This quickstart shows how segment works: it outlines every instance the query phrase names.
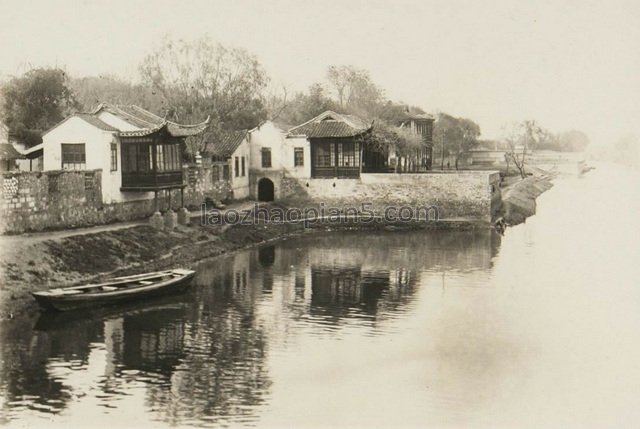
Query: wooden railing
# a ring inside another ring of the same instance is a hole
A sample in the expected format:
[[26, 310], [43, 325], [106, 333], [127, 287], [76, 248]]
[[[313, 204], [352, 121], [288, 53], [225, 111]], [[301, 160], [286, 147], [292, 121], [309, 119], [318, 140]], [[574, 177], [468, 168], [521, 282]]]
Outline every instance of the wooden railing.
[[176, 188], [184, 187], [183, 175], [182, 171], [171, 171], [169, 172], [134, 172], [122, 173], [122, 182], [121, 191], [145, 191]]

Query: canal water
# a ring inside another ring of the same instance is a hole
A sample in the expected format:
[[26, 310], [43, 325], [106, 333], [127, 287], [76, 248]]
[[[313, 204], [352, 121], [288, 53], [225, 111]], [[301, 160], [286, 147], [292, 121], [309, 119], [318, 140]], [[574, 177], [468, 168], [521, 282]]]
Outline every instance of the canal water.
[[344, 232], [305, 236], [199, 264], [195, 287], [188, 293], [140, 304], [77, 314], [28, 316], [2, 324], [0, 374], [0, 423], [14, 427], [222, 427], [227, 426], [288, 427], [547, 427], [636, 427], [640, 419], [640, 267], [638, 173], [604, 165], [580, 178], [562, 178], [538, 200], [538, 214], [500, 236], [490, 231], [426, 232]]

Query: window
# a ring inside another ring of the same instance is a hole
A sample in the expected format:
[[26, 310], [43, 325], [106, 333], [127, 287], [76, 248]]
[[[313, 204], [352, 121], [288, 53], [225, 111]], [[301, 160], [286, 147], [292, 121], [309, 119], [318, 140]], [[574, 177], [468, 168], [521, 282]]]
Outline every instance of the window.
[[230, 176], [230, 168], [229, 164], [224, 164], [223, 169], [223, 180], [229, 180]]
[[159, 171], [164, 171], [165, 169], [164, 145], [158, 145], [156, 148], [156, 170]]
[[271, 159], [271, 149], [267, 148], [263, 148], [262, 151], [262, 167], [265, 168], [269, 168], [272, 166]]
[[245, 158], [243, 155], [241, 158], [241, 176], [245, 177], [244, 176], [246, 175], [245, 164]]
[[303, 166], [304, 164], [304, 149], [302, 148], [294, 148], [294, 166], [298, 167], [299, 166]]
[[212, 181], [215, 182], [219, 181], [220, 179], [220, 171], [218, 165], [212, 165], [211, 169], [211, 173]]
[[179, 145], [175, 144], [167, 144], [165, 145], [158, 145], [156, 149], [156, 165], [158, 171], [180, 171], [180, 150]]
[[111, 143], [110, 148], [110, 157], [111, 165], [110, 170], [113, 171], [117, 171], [117, 164], [118, 166], [117, 157], [117, 144], [113, 143]]
[[315, 153], [315, 158], [314, 162], [315, 166], [320, 167], [335, 167], [335, 146], [332, 142], [328, 144], [318, 144]]
[[61, 144], [62, 169], [69, 170], [82, 170], [86, 169], [86, 162], [85, 143], [79, 144]]
[[235, 167], [234, 169], [235, 177], [238, 177], [240, 175], [239, 162], [239, 157], [236, 156], [235, 159]]

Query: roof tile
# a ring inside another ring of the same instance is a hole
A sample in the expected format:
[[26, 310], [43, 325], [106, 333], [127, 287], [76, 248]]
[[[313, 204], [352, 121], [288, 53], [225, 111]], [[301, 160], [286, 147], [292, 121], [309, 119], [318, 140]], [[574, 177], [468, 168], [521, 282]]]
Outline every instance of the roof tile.
[[240, 131], [235, 131], [225, 134], [221, 139], [214, 142], [208, 142], [205, 147], [204, 153], [211, 155], [223, 156], [227, 157], [232, 155], [235, 151], [245, 139], [247, 135], [247, 130], [242, 130]]

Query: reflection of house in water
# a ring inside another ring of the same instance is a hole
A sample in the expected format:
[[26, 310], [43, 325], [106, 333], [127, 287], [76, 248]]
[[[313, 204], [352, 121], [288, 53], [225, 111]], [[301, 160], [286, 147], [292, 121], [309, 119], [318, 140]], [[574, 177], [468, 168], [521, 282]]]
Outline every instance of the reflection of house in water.
[[369, 269], [358, 266], [328, 268], [317, 265], [311, 268], [311, 309], [312, 314], [319, 311], [323, 313], [330, 313], [336, 316], [353, 314], [354, 309], [374, 317], [382, 307], [389, 310], [405, 302], [413, 292], [416, 278], [412, 271], [401, 269]]
[[143, 313], [125, 317], [122, 321], [123, 338], [122, 355], [122, 364], [128, 368], [170, 374], [183, 355], [185, 330], [183, 318], [185, 312], [184, 308], [167, 308], [151, 313]]

